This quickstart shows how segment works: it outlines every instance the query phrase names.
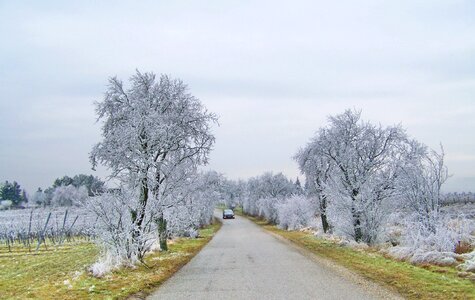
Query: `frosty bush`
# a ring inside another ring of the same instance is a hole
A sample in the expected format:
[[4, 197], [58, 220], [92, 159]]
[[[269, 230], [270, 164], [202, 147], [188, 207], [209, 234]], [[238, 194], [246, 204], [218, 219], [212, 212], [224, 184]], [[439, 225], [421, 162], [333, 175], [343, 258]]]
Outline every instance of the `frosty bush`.
[[263, 175], [249, 179], [247, 185], [247, 191], [243, 201], [243, 209], [245, 213], [252, 215], [257, 215], [275, 223], [277, 219], [276, 205], [286, 198], [297, 192], [297, 187], [281, 173], [275, 174], [266, 171]]
[[100, 196], [92, 198], [86, 203], [85, 207], [97, 217], [96, 231], [97, 241], [101, 249], [102, 255], [98, 262], [92, 266], [92, 270], [95, 275], [99, 276], [113, 269], [124, 265], [129, 266], [141, 261], [153, 242], [156, 238], [156, 234], [154, 234], [154, 224], [150, 214], [146, 214], [140, 227], [136, 219], [133, 218], [133, 212], [139, 206], [137, 194], [136, 190], [125, 188], [124, 187], [113, 192], [105, 193]]
[[264, 218], [270, 222], [275, 223], [277, 222], [278, 216], [277, 210], [277, 206], [283, 202], [284, 200], [283, 198], [271, 197], [267, 198], [262, 198], [258, 199], [257, 203], [258, 213], [259, 216]]
[[456, 245], [460, 242], [473, 242], [473, 237], [471, 233], [473, 229], [473, 223], [461, 216], [455, 219], [439, 216], [432, 218], [430, 227], [428, 227], [418, 219], [418, 214], [406, 221], [405, 227], [405, 231], [403, 235], [402, 245], [417, 249], [421, 249], [429, 251], [450, 252], [454, 252]]
[[449, 266], [453, 265], [457, 263], [457, 259], [459, 255], [452, 252], [442, 251], [430, 251], [416, 248], [412, 247], [397, 246], [388, 249], [384, 249], [383, 252], [392, 257], [399, 260], [404, 260], [409, 262], [413, 264], [431, 264], [443, 266]]
[[[98, 217], [98, 223], [96, 227], [98, 242], [102, 250], [101, 258], [92, 266], [91, 270], [96, 276], [100, 276], [115, 268], [122, 266], [133, 266], [138, 262], [142, 262], [145, 254], [155, 246], [161, 232], [159, 229], [160, 223], [156, 221], [158, 216], [157, 211], [162, 209], [164, 218], [167, 223], [167, 228], [163, 232], [165, 239], [170, 237], [183, 236], [194, 238], [198, 236], [198, 230], [203, 226], [211, 223], [215, 205], [221, 197], [219, 190], [223, 177], [216, 172], [212, 172], [187, 174], [186, 184], [175, 187], [173, 193], [169, 195], [174, 199], [166, 202], [172, 204], [167, 207], [157, 207], [158, 202], [148, 202], [144, 216], [140, 221], [136, 217], [136, 211], [142, 207], [139, 188], [123, 187], [113, 192], [103, 194], [87, 202], [86, 207]], [[164, 250], [161, 242], [159, 250]]]
[[427, 263], [439, 265], [454, 265], [462, 256], [453, 252], [459, 243], [473, 244], [474, 238], [471, 233], [474, 228], [473, 221], [466, 219], [462, 214], [456, 218], [446, 215], [441, 215], [431, 220], [432, 227], [427, 227], [424, 223], [420, 222], [417, 214], [406, 216], [401, 222], [402, 234], [400, 238], [400, 245], [383, 251], [397, 259], [406, 260], [414, 264], [422, 264]]
[[165, 217], [168, 221], [168, 235], [173, 236], [183, 236], [196, 237], [198, 234], [198, 229], [211, 223], [213, 216], [215, 205], [222, 199], [223, 195], [222, 185], [224, 181], [224, 177], [216, 172], [210, 171], [205, 173], [197, 172], [182, 188], [178, 190], [174, 198], [181, 198], [177, 205], [170, 207], [165, 210]]
[[313, 203], [307, 198], [303, 196], [294, 196], [284, 200], [282, 203], [277, 204], [276, 211], [277, 209], [277, 222], [278, 226], [284, 229], [290, 230], [294, 230], [303, 228], [314, 224], [314, 217], [315, 207]]
[[11, 208], [13, 206], [13, 202], [10, 200], [0, 200], [0, 210], [7, 209]]
[[401, 170], [401, 174], [398, 179], [400, 193], [405, 205], [414, 213], [413, 217], [417, 218], [417, 220], [425, 229], [430, 231], [436, 235], [437, 228], [437, 222], [439, 222], [440, 209], [443, 199], [441, 189], [448, 177], [448, 170], [444, 163], [444, 152], [442, 146], [440, 154], [432, 150], [429, 151], [426, 146], [413, 141], [412, 150], [415, 154], [412, 158], [407, 160]]
[[77, 188], [72, 185], [66, 186], [59, 186], [54, 190], [52, 200], [52, 204], [56, 206], [73, 206], [71, 205], [80, 206], [88, 197], [88, 192], [86, 187], [82, 186]]
[[471, 252], [464, 254], [461, 255], [465, 260], [463, 264], [459, 265], [457, 268], [464, 271], [471, 272], [475, 272], [475, 250]]

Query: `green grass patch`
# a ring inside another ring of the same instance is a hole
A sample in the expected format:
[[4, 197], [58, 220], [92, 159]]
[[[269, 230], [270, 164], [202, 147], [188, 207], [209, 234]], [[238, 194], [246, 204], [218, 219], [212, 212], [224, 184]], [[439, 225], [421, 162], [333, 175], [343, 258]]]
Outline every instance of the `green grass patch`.
[[91, 243], [66, 244], [55, 248], [43, 249], [36, 253], [29, 253], [20, 247], [13, 249], [12, 253], [0, 250], [0, 299], [122, 299], [134, 294], [141, 296], [147, 295], [182, 267], [208, 243], [220, 227], [221, 223], [217, 223], [200, 230], [200, 237], [196, 239], [183, 238], [175, 240], [169, 245], [169, 251], [165, 253], [156, 252], [147, 256], [145, 260], [147, 266], [140, 265], [135, 268], [123, 268], [101, 278], [95, 278], [88, 273], [87, 268], [98, 259], [99, 252], [96, 246]]
[[374, 249], [362, 250], [357, 250], [346, 247], [342, 247], [335, 243], [321, 238], [316, 237], [310, 233], [306, 232], [282, 230], [273, 225], [268, 224], [266, 221], [251, 217], [247, 217], [267, 230], [287, 239], [292, 242], [312, 252], [317, 255], [331, 260], [371, 280], [396, 291], [401, 295], [409, 299], [475, 299], [475, 284], [469, 280], [461, 278], [457, 276], [457, 271], [454, 267], [424, 266], [415, 266], [409, 263], [395, 260], [386, 257]]

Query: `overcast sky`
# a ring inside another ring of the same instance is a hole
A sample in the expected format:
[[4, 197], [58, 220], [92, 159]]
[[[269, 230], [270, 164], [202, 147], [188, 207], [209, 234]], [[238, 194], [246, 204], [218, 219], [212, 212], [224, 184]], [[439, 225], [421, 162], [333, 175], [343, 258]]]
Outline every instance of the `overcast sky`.
[[100, 141], [100, 125], [95, 123], [94, 101], [102, 100], [108, 77], [116, 75], [126, 81], [137, 69], [169, 74], [185, 81], [194, 95], [201, 99], [207, 108], [220, 116], [220, 126], [215, 128], [216, 142], [209, 167], [233, 178], [246, 178], [268, 171], [281, 172], [293, 178], [300, 175], [291, 156], [308, 141], [319, 127], [326, 125], [327, 117], [351, 108], [361, 109], [364, 119], [385, 125], [402, 124], [411, 136], [436, 149], [441, 142], [446, 150], [448, 170], [453, 176], [445, 188], [456, 191], [475, 191], [475, 1], [439, 0], [417, 1], [204, 1], [72, 1], [0, 1], [0, 180], [17, 181], [30, 192], [50, 186], [56, 177], [84, 173], [106, 177], [107, 170], [92, 171], [88, 158], [92, 145]]

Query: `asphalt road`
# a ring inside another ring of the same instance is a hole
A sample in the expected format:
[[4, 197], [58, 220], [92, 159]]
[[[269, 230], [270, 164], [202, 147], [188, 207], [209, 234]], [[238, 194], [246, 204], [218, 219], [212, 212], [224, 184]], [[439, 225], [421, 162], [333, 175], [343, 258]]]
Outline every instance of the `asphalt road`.
[[363, 282], [349, 279], [314, 259], [310, 256], [271, 235], [247, 219], [239, 217], [233, 220], [223, 220], [223, 226], [208, 245], [184, 267], [167, 281], [152, 295], [147, 299], [303, 299], [367, 299], [392, 298], [390, 294], [380, 290], [375, 292]]

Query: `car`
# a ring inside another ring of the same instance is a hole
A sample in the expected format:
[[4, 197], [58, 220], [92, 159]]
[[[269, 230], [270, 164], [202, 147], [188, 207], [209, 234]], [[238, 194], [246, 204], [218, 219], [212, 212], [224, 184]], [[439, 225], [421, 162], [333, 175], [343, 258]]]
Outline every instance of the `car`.
[[224, 209], [223, 212], [223, 219], [235, 219], [233, 210], [229, 209]]

